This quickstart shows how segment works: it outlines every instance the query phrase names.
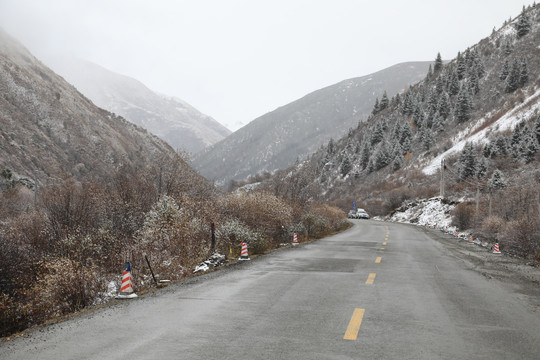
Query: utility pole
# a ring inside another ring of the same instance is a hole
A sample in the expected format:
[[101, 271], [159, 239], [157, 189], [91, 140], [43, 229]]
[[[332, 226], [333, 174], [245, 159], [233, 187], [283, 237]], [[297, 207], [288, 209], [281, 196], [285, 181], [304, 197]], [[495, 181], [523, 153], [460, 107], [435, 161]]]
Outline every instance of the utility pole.
[[38, 184], [37, 171], [36, 169], [34, 176], [34, 208], [37, 209], [37, 198]]
[[489, 195], [489, 208], [488, 217], [491, 217], [492, 215], [492, 191], [490, 188]]
[[445, 179], [444, 175], [446, 166], [445, 163], [445, 159], [442, 159], [441, 162], [441, 167], [440, 172], [441, 176], [440, 183], [440, 195], [444, 200], [445, 194]]
[[478, 215], [479, 208], [480, 192], [480, 188], [481, 187], [477, 186], [476, 197], [476, 214]]

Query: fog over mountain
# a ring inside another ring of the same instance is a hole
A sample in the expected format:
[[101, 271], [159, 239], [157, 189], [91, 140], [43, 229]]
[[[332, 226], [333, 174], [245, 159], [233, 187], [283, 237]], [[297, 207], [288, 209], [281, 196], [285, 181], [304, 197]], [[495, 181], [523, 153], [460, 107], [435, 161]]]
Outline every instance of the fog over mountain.
[[56, 72], [64, 77], [80, 91], [97, 105], [119, 115], [144, 128], [168, 142], [175, 149], [183, 149], [195, 153], [223, 139], [232, 132], [209, 116], [205, 115], [184, 101], [175, 97], [159, 94], [151, 90], [138, 80], [110, 71], [99, 65], [84, 60], [73, 58], [51, 58], [46, 60]]

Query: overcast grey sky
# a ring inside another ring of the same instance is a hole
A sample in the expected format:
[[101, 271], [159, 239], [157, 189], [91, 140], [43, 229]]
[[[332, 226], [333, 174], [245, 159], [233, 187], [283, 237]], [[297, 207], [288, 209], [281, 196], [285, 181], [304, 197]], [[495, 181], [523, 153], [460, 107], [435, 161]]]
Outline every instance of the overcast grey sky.
[[0, 0], [0, 26], [18, 39], [39, 58], [64, 53], [94, 62], [116, 72], [138, 79], [154, 91], [179, 97], [233, 130], [263, 114], [321, 88], [349, 78], [367, 75], [398, 63], [408, 61], [434, 60], [438, 51], [444, 59], [449, 59], [490, 34], [493, 28], [499, 28], [505, 20], [520, 13], [523, 5], [531, 5], [533, 0], [413, 0], [190, 0]]

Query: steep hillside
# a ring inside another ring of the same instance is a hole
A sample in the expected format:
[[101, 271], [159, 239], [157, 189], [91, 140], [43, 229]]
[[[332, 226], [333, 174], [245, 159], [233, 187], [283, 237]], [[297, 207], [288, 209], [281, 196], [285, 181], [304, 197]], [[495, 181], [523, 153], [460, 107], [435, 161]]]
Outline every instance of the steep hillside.
[[176, 150], [183, 149], [195, 153], [227, 137], [232, 132], [212, 118], [203, 114], [193, 107], [180, 99], [157, 94], [135, 79], [115, 73], [93, 63], [73, 58], [57, 58], [48, 60], [54, 70], [75, 86], [80, 91], [97, 105], [121, 116], [133, 123], [142, 127], [166, 141]]
[[445, 161], [444, 179], [445, 195], [459, 201], [470, 200], [474, 203], [470, 214], [463, 218], [477, 221], [476, 226], [487, 226], [482, 221], [492, 215], [505, 219], [505, 223], [533, 219], [538, 213], [540, 132], [540, 6], [529, 6], [522, 14], [470, 48], [466, 49], [446, 65], [436, 61], [433, 65], [433, 72], [426, 75], [425, 79], [402, 94], [394, 96], [386, 107], [381, 108], [366, 122], [361, 124], [338, 141], [332, 141], [312, 155], [308, 160], [281, 172], [265, 184], [277, 193], [291, 198], [320, 199], [336, 202], [345, 209], [351, 207], [353, 198], [374, 215], [386, 215], [401, 204], [403, 200], [416, 197], [425, 198], [439, 194], [441, 160]]
[[226, 185], [230, 179], [243, 179], [253, 174], [284, 168], [292, 164], [298, 158], [303, 158], [317, 149], [331, 138], [341, 137], [348, 129], [357, 125], [359, 121], [364, 121], [373, 108], [373, 104], [377, 97], [381, 97], [384, 91], [391, 96], [423, 78], [428, 70], [429, 62], [412, 62], [397, 65], [367, 76], [347, 80], [311, 93], [296, 101], [279, 108], [256, 119], [224, 140], [196, 155], [193, 164], [206, 178], [214, 180], [219, 184]]
[[23, 46], [0, 29], [0, 113], [0, 168], [5, 176], [16, 174], [32, 178], [37, 174], [40, 179], [63, 177], [70, 174], [80, 179], [85, 176], [100, 177], [122, 165], [145, 166], [165, 155], [173, 155], [174, 151], [163, 141], [143, 129], [128, 122], [122, 118], [97, 107], [63, 79], [48, 68], [30, 54]]

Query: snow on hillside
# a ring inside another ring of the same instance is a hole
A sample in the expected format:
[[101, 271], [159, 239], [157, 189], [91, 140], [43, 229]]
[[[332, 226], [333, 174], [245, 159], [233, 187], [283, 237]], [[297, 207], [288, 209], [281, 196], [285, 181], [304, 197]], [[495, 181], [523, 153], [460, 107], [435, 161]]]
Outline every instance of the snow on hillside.
[[[535, 93], [524, 100], [522, 104], [515, 107], [510, 110], [497, 121], [480, 131], [475, 133], [475, 130], [482, 126], [490, 114], [463, 130], [452, 140], [453, 146], [449, 149], [432, 160], [422, 171], [427, 175], [431, 175], [436, 173], [439, 168], [442, 159], [446, 158], [463, 150], [464, 147], [467, 142], [472, 142], [476, 144], [482, 144], [487, 142], [490, 135], [507, 130], [513, 130], [517, 124], [533, 115], [540, 107], [540, 88]], [[468, 136], [470, 134], [474, 135]]]

